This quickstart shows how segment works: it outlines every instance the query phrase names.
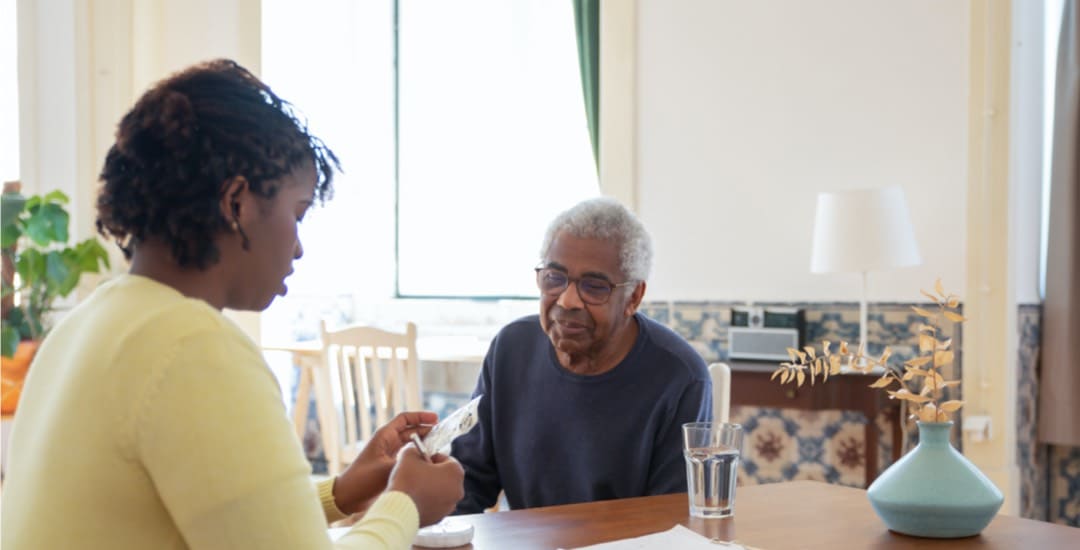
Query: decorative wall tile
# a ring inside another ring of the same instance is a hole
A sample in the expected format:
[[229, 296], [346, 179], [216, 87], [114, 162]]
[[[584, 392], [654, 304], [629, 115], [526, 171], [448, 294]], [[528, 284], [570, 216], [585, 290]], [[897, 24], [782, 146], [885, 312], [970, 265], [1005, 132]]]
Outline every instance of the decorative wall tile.
[[662, 324], [671, 326], [671, 308], [669, 302], [643, 302], [638, 310], [648, 317]]
[[834, 410], [806, 411], [745, 406], [736, 406], [731, 409], [730, 421], [742, 425], [745, 431], [739, 478], [740, 484], [749, 485], [799, 479], [816, 480], [856, 487], [865, 487], [865, 417], [859, 412]]
[[1019, 512], [1022, 517], [1043, 520], [1047, 519], [1048, 505], [1047, 446], [1037, 442], [1038, 366], [1041, 335], [1041, 307], [1037, 305], [1020, 305], [1017, 320], [1019, 335], [1018, 341], [1017, 388], [1017, 462], [1020, 473], [1020, 493]]
[[675, 302], [672, 307], [670, 327], [686, 339], [707, 362], [727, 360], [727, 351], [728, 331], [731, 305], [717, 302]]
[[1050, 478], [1048, 520], [1057, 523], [1074, 526], [1080, 526], [1080, 447], [1050, 446]]

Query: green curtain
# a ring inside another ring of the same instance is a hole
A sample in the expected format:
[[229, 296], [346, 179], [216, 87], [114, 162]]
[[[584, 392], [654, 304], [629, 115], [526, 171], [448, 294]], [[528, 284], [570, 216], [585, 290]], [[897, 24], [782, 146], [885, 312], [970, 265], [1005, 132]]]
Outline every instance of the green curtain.
[[599, 68], [599, 0], [573, 0], [574, 13], [579, 64], [591, 143], [595, 162], [599, 171]]

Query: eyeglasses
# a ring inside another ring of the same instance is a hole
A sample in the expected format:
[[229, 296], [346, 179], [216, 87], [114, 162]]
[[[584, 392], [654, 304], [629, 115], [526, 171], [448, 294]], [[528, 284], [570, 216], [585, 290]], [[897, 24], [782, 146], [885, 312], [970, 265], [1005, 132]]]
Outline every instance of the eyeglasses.
[[571, 282], [575, 283], [578, 295], [583, 302], [590, 305], [602, 305], [606, 303], [615, 289], [626, 286], [634, 285], [636, 281], [628, 281], [621, 283], [614, 283], [604, 278], [596, 276], [586, 276], [578, 278], [571, 277], [566, 273], [558, 269], [541, 267], [536, 267], [537, 279], [537, 284], [543, 295], [550, 296], [558, 296], [565, 292]]

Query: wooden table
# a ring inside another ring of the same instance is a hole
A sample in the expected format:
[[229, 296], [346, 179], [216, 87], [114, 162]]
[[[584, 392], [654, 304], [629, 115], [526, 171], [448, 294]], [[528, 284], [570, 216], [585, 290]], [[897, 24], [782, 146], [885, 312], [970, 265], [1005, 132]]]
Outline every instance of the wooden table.
[[793, 384], [781, 385], [770, 377], [779, 363], [735, 361], [728, 363], [732, 370], [731, 387], [731, 405], [812, 410], [853, 410], [861, 412], [867, 419], [865, 430], [865, 488], [869, 486], [878, 474], [878, 432], [876, 420], [879, 413], [884, 412], [892, 419], [892, 458], [894, 462], [900, 458], [902, 445], [901, 422], [899, 415], [899, 403], [888, 399], [886, 392], [868, 386], [879, 378], [881, 374], [847, 373], [831, 376], [827, 383], [818, 383], [811, 387], [808, 382], [801, 388]]
[[774, 484], [740, 487], [737, 492], [736, 517], [720, 520], [704, 520], [688, 517], [687, 495], [681, 494], [626, 499], [515, 511], [468, 515], [458, 517], [474, 525], [475, 531], [473, 544], [462, 548], [515, 550], [569, 548], [659, 532], [681, 524], [712, 538], [731, 540], [764, 550], [805, 549], [909, 549], [938, 548], [1021, 549], [1080, 548], [1080, 529], [1003, 515], [998, 515], [979, 536], [960, 539], [923, 539], [889, 532], [875, 514], [863, 490], [811, 481], [796, 481]]

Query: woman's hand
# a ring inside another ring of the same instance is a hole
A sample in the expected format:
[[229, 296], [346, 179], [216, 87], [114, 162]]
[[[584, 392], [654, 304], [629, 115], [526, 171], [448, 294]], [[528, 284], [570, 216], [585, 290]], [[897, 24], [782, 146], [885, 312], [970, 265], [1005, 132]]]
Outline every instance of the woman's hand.
[[401, 452], [390, 476], [389, 489], [404, 492], [413, 500], [418, 512], [420, 526], [427, 526], [437, 522], [454, 510], [455, 506], [464, 496], [463, 482], [464, 471], [460, 464], [453, 458], [440, 454], [432, 456], [431, 461], [425, 460], [414, 446], [409, 446]]
[[411, 435], [415, 433], [422, 437], [428, 433], [438, 419], [437, 414], [429, 411], [401, 413], [375, 432], [352, 464], [335, 479], [333, 491], [336, 506], [344, 513], [351, 514], [366, 510], [374, 499], [386, 489], [390, 473], [394, 467], [398, 453], [410, 440]]

